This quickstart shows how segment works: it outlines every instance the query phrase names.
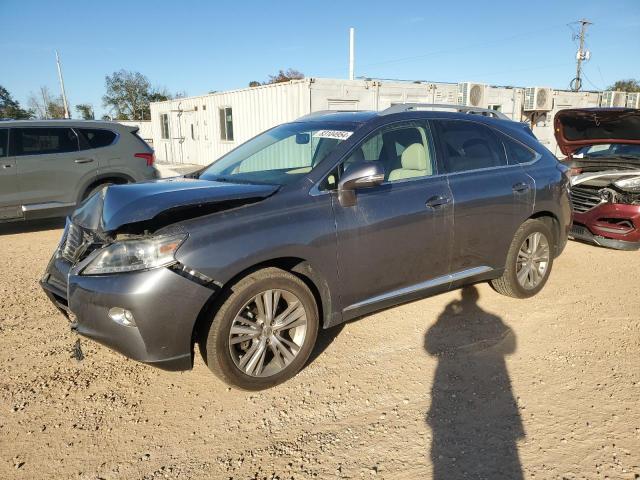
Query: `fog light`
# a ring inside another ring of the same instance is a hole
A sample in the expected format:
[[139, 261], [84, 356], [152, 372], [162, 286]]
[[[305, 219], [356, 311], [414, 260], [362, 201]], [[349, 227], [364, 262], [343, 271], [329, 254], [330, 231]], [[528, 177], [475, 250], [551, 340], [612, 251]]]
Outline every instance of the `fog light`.
[[133, 314], [128, 310], [118, 307], [112, 307], [108, 313], [108, 317], [115, 322], [124, 326], [131, 327], [135, 327], [136, 325]]

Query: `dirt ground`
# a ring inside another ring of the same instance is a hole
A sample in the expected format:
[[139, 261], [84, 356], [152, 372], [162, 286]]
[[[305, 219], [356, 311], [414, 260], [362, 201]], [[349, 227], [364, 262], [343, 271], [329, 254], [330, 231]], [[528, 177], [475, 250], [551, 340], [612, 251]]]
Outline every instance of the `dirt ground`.
[[37, 231], [11, 229], [0, 236], [0, 479], [80, 478], [85, 479], [228, 478], [251, 479], [363, 478], [434, 479], [480, 478], [579, 479], [640, 479], [640, 253], [606, 250], [572, 242], [556, 262], [548, 285], [536, 298], [522, 301], [501, 297], [484, 284], [391, 309], [324, 333], [311, 362], [295, 379], [266, 392], [248, 393], [228, 388], [211, 375], [198, 356], [193, 372], [169, 373], [138, 364], [87, 340], [82, 342], [85, 359], [79, 362], [70, 355], [76, 337], [36, 284], [62, 232], [57, 228]]

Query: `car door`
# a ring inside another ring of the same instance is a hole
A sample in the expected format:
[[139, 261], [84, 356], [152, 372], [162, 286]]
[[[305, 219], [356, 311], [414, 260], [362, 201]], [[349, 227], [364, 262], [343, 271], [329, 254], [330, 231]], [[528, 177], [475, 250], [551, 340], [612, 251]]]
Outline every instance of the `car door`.
[[0, 220], [5, 220], [15, 218], [20, 218], [22, 214], [16, 179], [17, 170], [14, 157], [9, 156], [8, 146], [9, 138], [9, 128], [0, 128]]
[[76, 204], [79, 199], [81, 185], [86, 185], [90, 178], [96, 175], [96, 163], [90, 150], [80, 151], [78, 136], [71, 127], [46, 127], [31, 127], [17, 128], [12, 131], [12, 145], [16, 155], [18, 182], [21, 197], [26, 210], [64, 207]]
[[425, 289], [448, 286], [444, 277], [448, 274], [452, 227], [451, 194], [445, 177], [437, 173], [435, 162], [435, 148], [427, 121], [394, 123], [375, 132], [353, 150], [336, 172], [342, 171], [354, 162], [369, 161], [382, 162], [385, 169], [385, 182], [381, 185], [356, 191], [356, 205], [348, 207], [342, 206], [335, 195], [333, 204], [337, 230], [337, 260], [343, 316], [347, 319], [424, 294]]
[[508, 249], [517, 229], [532, 213], [534, 189], [533, 179], [518, 165], [509, 165], [499, 134], [487, 125], [470, 120], [433, 120], [439, 141], [442, 161], [454, 199], [454, 236], [451, 266], [452, 273], [474, 268], [503, 269]]

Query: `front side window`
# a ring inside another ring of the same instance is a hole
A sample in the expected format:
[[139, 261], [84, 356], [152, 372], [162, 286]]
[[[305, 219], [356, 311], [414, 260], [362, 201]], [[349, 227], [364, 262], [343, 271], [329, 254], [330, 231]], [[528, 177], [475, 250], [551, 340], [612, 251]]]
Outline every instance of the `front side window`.
[[336, 179], [352, 164], [356, 162], [369, 161], [381, 162], [385, 171], [385, 181], [394, 182], [415, 178], [426, 177], [434, 174], [434, 162], [432, 138], [427, 124], [423, 122], [408, 122], [385, 127], [372, 135], [353, 151], [337, 171], [328, 178], [326, 188], [335, 187]]
[[303, 123], [291, 123], [281, 125], [262, 134], [245, 143], [215, 162], [199, 176], [203, 179], [225, 181], [276, 184], [287, 184], [298, 178], [307, 174], [314, 168], [342, 142], [348, 138], [352, 132], [342, 129], [338, 130], [326, 125]]
[[99, 129], [78, 129], [80, 133], [86, 140], [89, 148], [98, 148], [107, 146], [111, 145], [114, 141], [116, 137], [115, 133], [109, 130]]
[[77, 136], [71, 128], [17, 128], [13, 130], [15, 137], [14, 141], [16, 155], [56, 154], [78, 151], [79, 145]]
[[161, 134], [161, 138], [164, 139], [169, 139], [169, 127], [168, 114], [160, 114]]
[[6, 129], [0, 129], [0, 158], [8, 155], [8, 129], [4, 128]]
[[502, 145], [495, 132], [490, 128], [484, 125], [470, 121], [458, 120], [436, 120], [435, 124], [443, 147], [445, 157], [444, 162], [445, 168], [448, 173], [454, 173], [503, 166], [508, 163]]
[[221, 140], [228, 141], [233, 141], [233, 126], [232, 107], [219, 108], [220, 122], [220, 126]]

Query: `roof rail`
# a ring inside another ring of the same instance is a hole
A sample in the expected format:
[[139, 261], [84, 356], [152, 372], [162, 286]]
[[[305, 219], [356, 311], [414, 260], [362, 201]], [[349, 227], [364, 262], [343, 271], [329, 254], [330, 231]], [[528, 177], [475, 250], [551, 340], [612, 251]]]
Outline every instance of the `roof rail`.
[[380, 112], [381, 115], [386, 115], [414, 110], [441, 111], [439, 110], [453, 110], [462, 113], [474, 114], [492, 117], [505, 120], [511, 120], [506, 115], [501, 112], [494, 110], [485, 108], [465, 106], [463, 105], [437, 104], [421, 103], [404, 103], [400, 104], [396, 104]]
[[316, 117], [334, 113], [349, 113], [358, 112], [355, 110], [318, 110], [320, 111], [315, 111], [304, 115], [296, 119], [297, 120], [304, 120]]

